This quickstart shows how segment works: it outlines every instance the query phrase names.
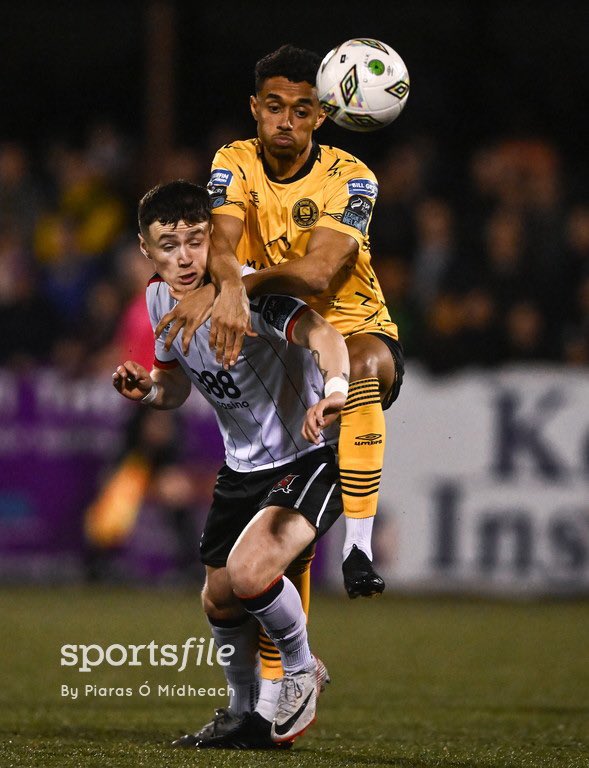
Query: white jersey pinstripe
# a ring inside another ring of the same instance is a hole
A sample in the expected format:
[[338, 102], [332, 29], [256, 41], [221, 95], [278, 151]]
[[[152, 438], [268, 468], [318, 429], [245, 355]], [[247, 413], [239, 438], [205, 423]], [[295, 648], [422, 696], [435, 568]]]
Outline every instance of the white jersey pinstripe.
[[[287, 296], [265, 296], [251, 302], [252, 326], [259, 336], [245, 338], [242, 352], [230, 371], [224, 371], [209, 348], [209, 321], [199, 328], [192, 339], [187, 358], [182, 354], [180, 334], [175, 339], [169, 353], [164, 348], [166, 331], [156, 340], [154, 366], [164, 369], [181, 365], [192, 382], [214, 408], [224, 443], [227, 466], [239, 472], [248, 472], [282, 466], [323, 445], [337, 443], [338, 429], [336, 424], [325, 432], [320, 446], [309, 444], [300, 433], [306, 410], [323, 396], [323, 379], [309, 350], [291, 343], [290, 336], [296, 320], [307, 308], [303, 301]], [[148, 310], [153, 328], [176, 303], [170, 294], [166, 283], [157, 275], [150, 280], [146, 294]]]

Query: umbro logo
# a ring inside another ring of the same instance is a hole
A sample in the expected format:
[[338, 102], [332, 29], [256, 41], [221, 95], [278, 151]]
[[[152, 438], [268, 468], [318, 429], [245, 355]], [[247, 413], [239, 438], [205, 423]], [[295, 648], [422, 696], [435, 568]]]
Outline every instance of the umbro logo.
[[355, 439], [355, 445], [367, 445], [382, 444], [382, 434], [376, 433], [368, 433], [368, 434], [356, 436]]

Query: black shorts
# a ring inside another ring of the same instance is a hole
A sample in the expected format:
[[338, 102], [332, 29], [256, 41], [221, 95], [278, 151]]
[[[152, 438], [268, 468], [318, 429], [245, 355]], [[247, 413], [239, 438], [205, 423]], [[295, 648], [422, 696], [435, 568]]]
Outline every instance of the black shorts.
[[392, 386], [384, 398], [382, 404], [383, 411], [388, 409], [398, 397], [403, 380], [405, 369], [403, 348], [400, 342], [394, 339], [386, 334], [377, 332], [368, 332], [378, 337], [386, 344], [390, 351], [395, 363], [395, 379]]
[[219, 471], [212, 502], [200, 543], [200, 557], [203, 564], [215, 567], [225, 567], [229, 554], [239, 535], [260, 510], [270, 506], [278, 506], [296, 510], [316, 528], [315, 541], [327, 531], [343, 511], [338, 465], [333, 447], [326, 446], [310, 452], [295, 461], [276, 468], [246, 473], [233, 471], [225, 464]]

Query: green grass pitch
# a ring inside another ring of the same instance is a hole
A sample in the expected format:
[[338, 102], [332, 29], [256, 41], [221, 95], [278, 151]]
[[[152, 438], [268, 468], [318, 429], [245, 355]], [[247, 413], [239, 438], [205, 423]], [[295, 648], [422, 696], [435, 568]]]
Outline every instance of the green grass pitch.
[[[321, 699], [317, 722], [290, 752], [177, 751], [168, 747], [172, 737], [203, 724], [224, 699], [205, 697], [138, 696], [137, 688], [147, 680], [153, 691], [159, 685], [221, 686], [220, 667], [192, 667], [185, 672], [159, 667], [100, 667], [86, 674], [60, 665], [61, 646], [66, 643], [183, 643], [189, 636], [209, 636], [197, 599], [197, 590], [135, 590], [119, 588], [0, 588], [1, 646], [0, 662], [0, 767], [60, 768], [98, 766], [102, 768], [203, 766], [213, 768], [285, 765], [289, 768], [347, 766], [401, 768], [434, 767], [560, 768], [589, 766], [589, 605], [578, 601], [519, 603], [384, 596], [376, 601], [349, 601], [343, 596], [314, 596], [310, 624], [312, 646], [328, 665], [333, 682]], [[83, 696], [74, 701], [61, 696], [62, 684], [82, 688], [87, 684], [103, 687], [131, 687], [134, 695], [126, 698]]]

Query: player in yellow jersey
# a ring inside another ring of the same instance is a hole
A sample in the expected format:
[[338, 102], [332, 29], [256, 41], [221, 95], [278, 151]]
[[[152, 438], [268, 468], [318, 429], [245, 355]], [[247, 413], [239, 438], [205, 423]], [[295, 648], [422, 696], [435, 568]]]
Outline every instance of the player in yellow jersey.
[[[316, 144], [312, 134], [326, 120], [314, 86], [320, 58], [311, 52], [285, 45], [256, 64], [256, 95], [251, 97], [251, 110], [258, 127], [256, 139], [234, 142], [221, 148], [215, 157], [209, 185], [214, 221], [208, 269], [219, 292], [211, 312], [211, 346], [217, 348], [217, 359], [228, 367], [236, 361], [245, 334], [250, 332], [248, 298], [267, 293], [283, 293], [302, 297], [345, 336], [351, 363], [349, 397], [342, 413], [339, 456], [346, 526], [343, 556], [344, 583], [350, 598], [381, 593], [385, 583], [372, 567], [371, 537], [384, 454], [385, 438], [384, 410], [397, 398], [403, 375], [403, 352], [371, 264], [367, 231], [378, 189], [374, 175], [364, 164], [347, 152]], [[181, 330], [185, 349], [195, 331], [209, 315], [212, 308], [197, 290], [186, 297], [160, 321], [156, 334], [168, 326], [168, 345]], [[278, 653], [268, 640], [261, 639], [262, 685], [257, 709], [272, 711], [272, 679], [282, 675]], [[309, 569], [301, 564], [298, 587], [308, 601]], [[258, 270], [241, 280], [240, 264], [250, 264]], [[222, 730], [223, 724], [218, 717], [204, 729]]]
[[[378, 191], [376, 178], [366, 165], [345, 151], [315, 143], [314, 134], [326, 117], [317, 97], [315, 78], [320, 59], [316, 54], [285, 45], [256, 64], [256, 93], [249, 102], [257, 127], [258, 138], [226, 144], [215, 154], [209, 186], [214, 221], [209, 268], [213, 281], [220, 291], [212, 310], [211, 345], [217, 348], [218, 359], [230, 365], [235, 361], [245, 333], [249, 333], [249, 308], [243, 285], [250, 298], [265, 293], [283, 293], [302, 297], [346, 338], [351, 365], [349, 396], [341, 420], [339, 455], [346, 524], [343, 568], [345, 585], [350, 597], [369, 596], [382, 592], [385, 583], [372, 567], [371, 536], [385, 447], [385, 423], [383, 411], [397, 398], [404, 371], [402, 349], [371, 263], [367, 230]], [[156, 333], [172, 322], [168, 343], [184, 326], [183, 339], [185, 346], [210, 310], [195, 292], [162, 319]], [[241, 281], [240, 264], [249, 264], [258, 271]]]
[[[378, 191], [375, 176], [360, 160], [341, 150], [316, 144], [313, 135], [327, 117], [317, 98], [315, 79], [320, 60], [316, 54], [285, 45], [256, 64], [256, 95], [251, 97], [251, 111], [257, 125], [257, 139], [233, 142], [220, 149], [214, 159], [209, 187], [214, 220], [208, 269], [219, 292], [211, 309], [210, 300], [199, 288], [184, 297], [156, 328], [156, 335], [168, 328], [167, 345], [181, 332], [185, 352], [196, 329], [211, 315], [210, 346], [217, 349], [217, 360], [228, 367], [236, 361], [246, 334], [251, 334], [248, 297], [271, 293], [300, 296], [330, 321], [346, 339], [351, 365], [349, 394], [341, 419], [339, 457], [346, 526], [343, 569], [345, 585], [350, 598], [381, 593], [385, 583], [372, 567], [371, 537], [385, 446], [384, 412], [398, 396], [404, 372], [402, 349], [371, 263], [367, 230]], [[262, 684], [256, 710], [271, 720], [276, 697], [272, 680], [282, 676], [279, 654], [267, 637], [261, 639]], [[309, 558], [293, 564], [289, 576], [297, 586], [306, 609], [309, 597]], [[196, 737], [232, 730], [224, 718], [225, 710], [221, 710], [199, 734], [179, 741], [188, 746]], [[253, 266], [257, 271], [241, 279], [241, 263]]]

